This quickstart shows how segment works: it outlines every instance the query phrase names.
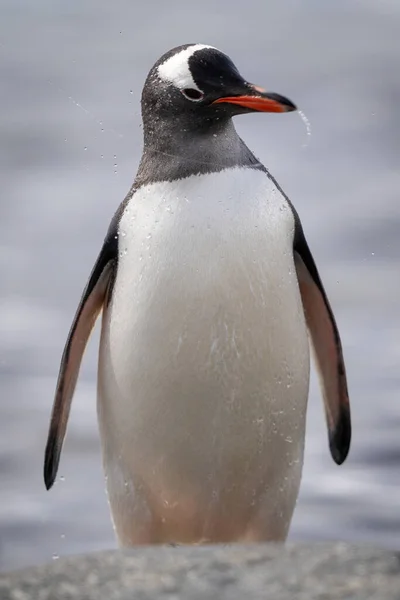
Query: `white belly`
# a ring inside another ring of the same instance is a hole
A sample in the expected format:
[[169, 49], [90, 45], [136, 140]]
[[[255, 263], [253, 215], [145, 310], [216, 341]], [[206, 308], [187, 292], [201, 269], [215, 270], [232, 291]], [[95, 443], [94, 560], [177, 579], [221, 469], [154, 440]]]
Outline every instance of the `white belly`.
[[245, 537], [252, 522], [268, 538], [268, 531], [277, 527], [280, 532], [271, 538], [285, 537], [292, 514], [301, 476], [309, 377], [309, 349], [292, 252], [294, 217], [285, 200], [264, 172], [234, 168], [220, 173], [192, 177], [177, 182], [152, 184], [135, 193], [120, 222], [120, 257], [112, 300], [104, 315], [100, 349], [98, 399], [99, 419], [108, 489], [114, 520], [121, 541], [194, 541], [199, 538], [221, 541]]

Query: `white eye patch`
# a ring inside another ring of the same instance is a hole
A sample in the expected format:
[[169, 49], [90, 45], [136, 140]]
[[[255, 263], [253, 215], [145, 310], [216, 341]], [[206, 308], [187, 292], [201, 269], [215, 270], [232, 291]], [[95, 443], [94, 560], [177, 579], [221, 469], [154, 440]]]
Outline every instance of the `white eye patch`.
[[161, 80], [172, 84], [180, 90], [187, 88], [195, 89], [202, 92], [198, 87], [194, 81], [189, 68], [189, 59], [196, 51], [207, 48], [215, 49], [211, 46], [201, 44], [197, 44], [188, 47], [169, 58], [158, 67], [158, 74]]

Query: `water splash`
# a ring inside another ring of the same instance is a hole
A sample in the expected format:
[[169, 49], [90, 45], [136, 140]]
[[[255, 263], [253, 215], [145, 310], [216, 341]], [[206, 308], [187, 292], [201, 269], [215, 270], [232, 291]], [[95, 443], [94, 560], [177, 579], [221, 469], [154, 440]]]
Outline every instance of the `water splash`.
[[99, 120], [97, 116], [91, 111], [86, 108], [80, 103], [71, 96], [60, 86], [56, 84], [52, 81], [48, 79], [48, 84], [52, 86], [60, 92], [65, 96], [66, 96], [68, 100], [81, 110], [99, 125], [102, 133], [105, 131], [112, 133], [119, 138], [123, 138], [125, 136], [120, 133], [113, 128], [105, 127], [103, 121]]
[[298, 113], [305, 126], [306, 130], [307, 140], [302, 146], [304, 148], [308, 147], [309, 143], [309, 139], [311, 136], [311, 124], [309, 120], [303, 111], [299, 110], [298, 109]]

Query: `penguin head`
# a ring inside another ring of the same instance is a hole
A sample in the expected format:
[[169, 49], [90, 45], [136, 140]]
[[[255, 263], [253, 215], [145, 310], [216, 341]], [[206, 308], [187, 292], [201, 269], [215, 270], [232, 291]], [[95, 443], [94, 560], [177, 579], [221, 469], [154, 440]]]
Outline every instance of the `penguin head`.
[[297, 109], [289, 99], [277, 94], [267, 92], [263, 89], [248, 82], [243, 78], [230, 58], [216, 48], [200, 44], [187, 44], [170, 50], [159, 59], [151, 70], [144, 85], [142, 97], [142, 111], [144, 120], [147, 113], [152, 113], [152, 118], [170, 118], [189, 117], [191, 121], [205, 123], [219, 119], [229, 119], [235, 115], [253, 112], [289, 112]]

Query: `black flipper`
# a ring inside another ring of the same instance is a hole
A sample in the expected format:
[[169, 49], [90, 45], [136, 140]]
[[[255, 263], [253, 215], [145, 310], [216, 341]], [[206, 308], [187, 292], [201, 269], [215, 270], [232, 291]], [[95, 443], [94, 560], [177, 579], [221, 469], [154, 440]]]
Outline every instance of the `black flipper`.
[[50, 489], [56, 478], [63, 443], [66, 431], [70, 409], [82, 359], [90, 334], [98, 316], [109, 297], [116, 273], [118, 252], [118, 228], [119, 218], [124, 206], [123, 202], [112, 221], [108, 233], [83, 293], [68, 336], [62, 357], [54, 400], [44, 460], [44, 479], [46, 488]]
[[324, 401], [331, 455], [337, 464], [342, 464], [348, 455], [351, 439], [351, 419], [345, 367], [340, 337], [333, 313], [320, 278], [313, 258], [304, 235], [298, 215], [295, 211], [296, 227], [294, 243], [294, 257], [307, 326], [311, 337], [314, 354]]

